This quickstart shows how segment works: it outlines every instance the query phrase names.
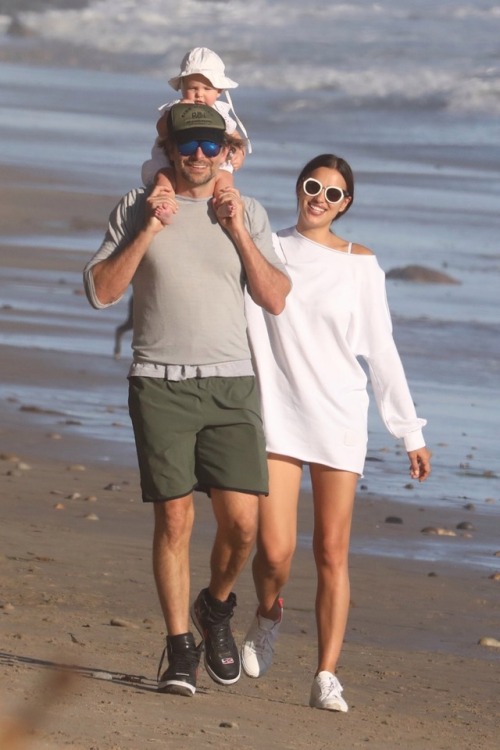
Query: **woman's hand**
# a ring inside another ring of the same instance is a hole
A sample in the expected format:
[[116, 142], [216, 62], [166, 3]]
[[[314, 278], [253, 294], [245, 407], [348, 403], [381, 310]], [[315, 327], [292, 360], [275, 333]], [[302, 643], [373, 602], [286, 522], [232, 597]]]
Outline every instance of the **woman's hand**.
[[425, 481], [431, 473], [431, 465], [430, 461], [432, 454], [425, 446], [416, 450], [408, 451], [408, 455], [410, 462], [410, 475], [412, 479], [418, 479], [419, 482]]

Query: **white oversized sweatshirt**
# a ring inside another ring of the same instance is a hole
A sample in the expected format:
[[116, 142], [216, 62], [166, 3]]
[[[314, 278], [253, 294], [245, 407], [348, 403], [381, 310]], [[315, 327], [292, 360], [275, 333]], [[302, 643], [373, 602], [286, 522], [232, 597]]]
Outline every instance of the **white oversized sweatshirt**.
[[285, 264], [293, 285], [283, 312], [277, 316], [269, 315], [247, 298], [248, 332], [259, 382], [268, 451], [296, 458], [307, 463], [317, 463], [362, 474], [366, 455], [368, 406], [367, 377], [357, 357], [367, 361], [373, 391], [382, 420], [393, 437], [404, 439], [406, 451], [425, 446], [422, 431], [426, 421], [417, 417], [400, 358], [392, 334], [392, 325], [385, 289], [385, 276], [375, 256], [334, 250], [305, 238], [293, 227], [273, 235], [276, 252]]

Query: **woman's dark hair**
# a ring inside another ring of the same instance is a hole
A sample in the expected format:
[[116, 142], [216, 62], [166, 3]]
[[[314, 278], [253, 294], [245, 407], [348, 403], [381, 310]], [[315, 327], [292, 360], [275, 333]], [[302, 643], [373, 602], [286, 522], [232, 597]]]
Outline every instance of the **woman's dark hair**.
[[347, 192], [351, 199], [345, 208], [338, 214], [334, 220], [338, 219], [348, 211], [354, 200], [354, 178], [352, 170], [350, 166], [344, 159], [333, 154], [321, 154], [309, 161], [302, 169], [297, 179], [296, 186], [296, 193], [298, 198], [304, 181], [310, 176], [312, 172], [319, 168], [324, 167], [337, 170], [345, 180]]

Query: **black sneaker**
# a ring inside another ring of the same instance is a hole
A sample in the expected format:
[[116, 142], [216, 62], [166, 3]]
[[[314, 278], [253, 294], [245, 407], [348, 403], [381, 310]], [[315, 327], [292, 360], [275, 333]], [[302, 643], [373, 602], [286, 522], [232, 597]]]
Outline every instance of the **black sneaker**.
[[[166, 645], [161, 658], [158, 670], [158, 692], [188, 696], [193, 696], [196, 690], [196, 681], [199, 664], [203, 647], [203, 642], [197, 648], [192, 632], [175, 636], [167, 636]], [[168, 660], [168, 668], [160, 675], [165, 653]]]
[[225, 603], [213, 598], [207, 589], [203, 589], [198, 596], [191, 608], [191, 617], [202, 637], [205, 645], [205, 665], [208, 673], [213, 680], [224, 685], [229, 685], [237, 682], [240, 677], [241, 671], [239, 652], [234, 640], [230, 626], [230, 622], [236, 603], [236, 595], [232, 592]]

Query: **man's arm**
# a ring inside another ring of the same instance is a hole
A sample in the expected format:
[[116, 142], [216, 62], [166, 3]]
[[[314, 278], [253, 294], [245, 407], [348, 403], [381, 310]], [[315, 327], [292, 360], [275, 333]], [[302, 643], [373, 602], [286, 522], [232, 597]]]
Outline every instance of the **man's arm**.
[[[236, 246], [245, 270], [250, 295], [255, 303], [262, 307], [268, 312], [275, 315], [281, 313], [285, 306], [286, 297], [291, 289], [291, 283], [287, 276], [266, 259], [255, 244], [245, 224], [244, 217], [244, 203], [238, 191], [233, 188], [227, 188], [218, 200], [216, 207], [219, 223], [228, 232]], [[230, 216], [224, 216], [230, 205]]]
[[135, 238], [118, 252], [114, 253], [107, 258], [95, 264], [91, 270], [95, 295], [102, 305], [109, 305], [121, 298], [127, 289], [139, 265], [156, 234], [164, 228], [161, 222], [153, 215], [157, 206], [174, 199], [169, 198], [165, 188], [158, 186], [152, 192], [146, 201], [144, 225], [138, 232]]

